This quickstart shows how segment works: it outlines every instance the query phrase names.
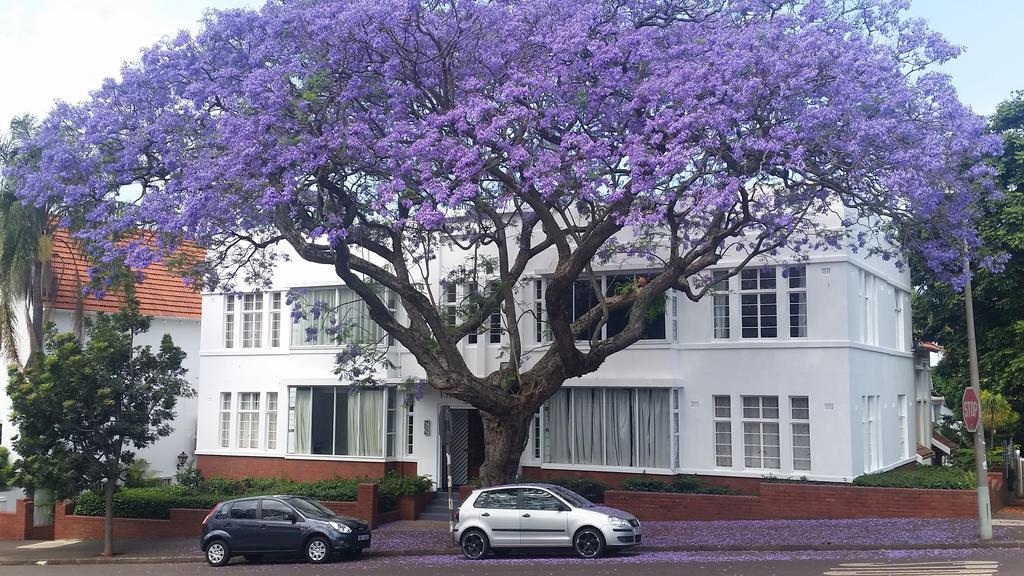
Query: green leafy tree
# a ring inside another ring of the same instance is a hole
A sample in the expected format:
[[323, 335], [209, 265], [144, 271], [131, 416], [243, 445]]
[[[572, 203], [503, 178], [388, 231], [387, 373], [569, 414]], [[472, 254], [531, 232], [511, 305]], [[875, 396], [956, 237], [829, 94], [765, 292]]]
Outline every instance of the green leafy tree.
[[[1010, 99], [1000, 104], [990, 120], [991, 130], [1003, 136], [1004, 154], [993, 161], [998, 171], [998, 182], [1005, 194], [1001, 200], [984, 200], [979, 232], [992, 257], [1009, 256], [1004, 269], [997, 274], [978, 266], [974, 272], [974, 305], [980, 369], [983, 387], [1002, 394], [1016, 413], [1024, 412], [1024, 298], [1019, 297], [1024, 290], [1024, 92], [1018, 92]], [[911, 262], [917, 292], [914, 303], [914, 322], [918, 337], [939, 342], [944, 348], [943, 359], [936, 368], [936, 382], [944, 385], [938, 391], [945, 395], [950, 406], [959, 414], [959, 400], [968, 378], [963, 294], [932, 278], [924, 261]], [[1013, 432], [1019, 438], [1024, 431], [1017, 427]]]
[[58, 333], [50, 324], [46, 332], [46, 352], [38, 366], [23, 368], [12, 366], [7, 391], [12, 403], [12, 419], [19, 431], [13, 446], [23, 457], [20, 463], [21, 473], [33, 486], [51, 489], [58, 498], [69, 497], [84, 489], [102, 490], [105, 501], [104, 555], [112, 555], [113, 497], [118, 480], [124, 478], [134, 459], [135, 451], [171, 433], [177, 398], [194, 394], [185, 378], [184, 352], [174, 344], [169, 335], [164, 335], [158, 350], [134, 344], [136, 336], [149, 330], [152, 317], [142, 316], [130, 290], [125, 305], [117, 314], [100, 314], [86, 325], [87, 340], [84, 344], [72, 333]]
[[994, 447], [998, 430], [1007, 428], [1016, 424], [1020, 419], [1020, 415], [1012, 407], [1006, 398], [1001, 394], [982, 389], [980, 401], [982, 421], [985, 431], [990, 433], [989, 447]]
[[14, 471], [10, 461], [9, 452], [6, 448], [0, 446], [0, 489], [6, 488], [8, 486], [12, 483], [14, 476]]

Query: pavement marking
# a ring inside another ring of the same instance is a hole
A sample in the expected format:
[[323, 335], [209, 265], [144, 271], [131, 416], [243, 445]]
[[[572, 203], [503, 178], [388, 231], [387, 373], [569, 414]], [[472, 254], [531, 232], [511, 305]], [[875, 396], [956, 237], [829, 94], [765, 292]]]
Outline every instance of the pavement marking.
[[62, 539], [60, 540], [45, 541], [27, 545], [17, 546], [18, 549], [45, 549], [56, 548], [68, 545], [75, 544], [82, 542], [82, 539]]
[[941, 562], [894, 563], [845, 563], [824, 572], [824, 576], [936, 576], [944, 575], [967, 576], [990, 576], [998, 573], [998, 561], [943, 561]]
[[993, 519], [992, 524], [996, 526], [1024, 526], [1024, 520], [1014, 519]]

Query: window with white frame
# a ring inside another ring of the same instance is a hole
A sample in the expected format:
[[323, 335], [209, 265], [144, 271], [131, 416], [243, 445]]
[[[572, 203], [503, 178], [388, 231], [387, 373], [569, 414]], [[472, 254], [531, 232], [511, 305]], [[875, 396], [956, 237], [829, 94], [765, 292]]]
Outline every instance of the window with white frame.
[[577, 388], [562, 388], [546, 403], [544, 414], [545, 442], [544, 460], [548, 463], [667, 469], [671, 467], [672, 455], [671, 408], [670, 389], [648, 388]]
[[680, 390], [674, 388], [671, 392], [672, 404], [672, 443], [671, 447], [672, 455], [672, 467], [676, 469], [680, 468], [681, 460], [680, 450], [681, 418], [680, 401]]
[[809, 415], [809, 399], [805, 396], [790, 396], [792, 445], [793, 470], [811, 471], [811, 457]]
[[302, 314], [298, 321], [292, 324], [291, 347], [312, 347], [335, 346], [352, 343], [369, 344], [378, 343], [381, 339], [382, 331], [370, 317], [367, 305], [352, 289], [344, 286], [324, 288], [307, 289], [297, 298], [294, 306], [301, 306]]
[[713, 322], [713, 337], [716, 339], [730, 339], [730, 309], [729, 278], [727, 270], [714, 270], [712, 273], [712, 300]]
[[865, 473], [872, 472], [881, 468], [882, 456], [881, 457], [880, 399], [879, 395], [866, 395], [861, 397], [861, 420], [863, 440], [863, 469]]
[[863, 270], [859, 270], [859, 293], [861, 300], [861, 323], [861, 341], [866, 344], [873, 345], [878, 345], [878, 309], [877, 302], [879, 280], [873, 275]]
[[266, 396], [266, 437], [265, 446], [267, 450], [277, 450], [277, 432], [278, 410], [278, 392], [268, 392]]
[[906, 336], [906, 321], [905, 306], [907, 293], [898, 289], [894, 289], [896, 329], [896, 337], [895, 348], [900, 351], [906, 351], [907, 347]]
[[781, 455], [779, 425], [779, 404], [777, 396], [742, 396], [744, 443], [744, 463], [746, 468], [767, 469], [781, 469]]
[[788, 284], [789, 290], [788, 294], [790, 329], [790, 337], [795, 338], [807, 337], [808, 324], [807, 303], [807, 275], [805, 266], [797, 266], [788, 268]]
[[[646, 282], [649, 274], [617, 274], [605, 276], [597, 275], [593, 278], [588, 277], [574, 281], [572, 299], [566, 303], [566, 316], [572, 321], [577, 320], [599, 304], [599, 291], [603, 291], [607, 298], [635, 288]], [[664, 293], [659, 301], [650, 308], [641, 331], [640, 340], [666, 340], [666, 310], [668, 295]], [[630, 307], [610, 311], [606, 322], [598, 328], [600, 322], [596, 319], [591, 328], [578, 337], [582, 340], [599, 339], [613, 336], [625, 329], [629, 319]]]
[[236, 318], [235, 301], [234, 295], [224, 295], [225, 306], [224, 325], [224, 348], [233, 348], [235, 341]]
[[411, 399], [406, 403], [406, 455], [412, 455], [414, 452], [414, 442], [415, 422], [414, 413], [415, 401]]
[[726, 395], [715, 395], [713, 399], [715, 467], [732, 468], [732, 430], [731, 397]]
[[679, 342], [679, 318], [678, 314], [679, 306], [679, 292], [675, 290], [670, 290], [666, 293], [670, 304], [670, 314], [671, 336], [673, 342]]
[[534, 416], [532, 423], [532, 444], [533, 459], [537, 461], [541, 460], [542, 439], [541, 416], [541, 412], [539, 411]]
[[909, 457], [909, 443], [907, 417], [907, 394], [899, 394], [897, 397], [897, 437], [900, 443], [900, 454], [904, 459]]
[[222, 392], [220, 396], [219, 440], [220, 447], [225, 448], [230, 447], [230, 432], [232, 408], [232, 394], [229, 392]]
[[448, 327], [452, 328], [456, 326], [458, 322], [458, 285], [454, 283], [448, 283], [445, 288], [445, 301], [444, 305], [445, 317]]
[[387, 410], [386, 395], [396, 393], [391, 389], [363, 389], [353, 393], [347, 386], [307, 386], [289, 388], [289, 452], [296, 454], [341, 455], [351, 456], [380, 457], [385, 456]]
[[386, 456], [395, 458], [396, 454], [398, 405], [397, 404], [397, 394], [393, 392], [386, 394], [386, 401], [387, 409], [385, 427], [386, 439], [385, 437]]
[[761, 267], [742, 270], [740, 283], [741, 295], [741, 337], [746, 338], [777, 338], [777, 314], [776, 271], [775, 267]]
[[246, 294], [242, 295], [242, 338], [241, 340], [243, 348], [259, 348], [262, 344], [263, 312], [263, 294]]
[[[399, 316], [398, 311], [398, 298], [396, 293], [393, 290], [387, 289], [385, 295], [386, 304], [391, 317], [397, 321]], [[392, 334], [388, 333], [387, 338], [387, 342], [388, 346], [395, 346], [397, 342], [395, 338]]]
[[238, 396], [238, 448], [245, 449], [254, 449], [259, 448], [259, 441], [260, 429], [259, 425], [260, 407], [260, 394], [253, 392], [240, 392]]
[[281, 327], [282, 305], [282, 292], [272, 292], [270, 296], [270, 346], [276, 348], [281, 346]]
[[535, 342], [542, 343], [551, 341], [551, 335], [545, 313], [544, 290], [544, 284], [542, 279], [534, 279], [534, 308], [535, 330]]

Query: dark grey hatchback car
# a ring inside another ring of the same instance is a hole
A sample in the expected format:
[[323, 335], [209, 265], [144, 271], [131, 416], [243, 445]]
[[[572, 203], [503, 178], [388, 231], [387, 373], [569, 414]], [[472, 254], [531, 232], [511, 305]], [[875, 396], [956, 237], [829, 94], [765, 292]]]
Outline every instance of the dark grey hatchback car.
[[201, 545], [210, 566], [222, 566], [227, 564], [233, 556], [242, 555], [247, 561], [258, 562], [264, 555], [277, 554], [301, 555], [312, 564], [326, 562], [336, 554], [356, 556], [371, 545], [371, 534], [368, 524], [359, 519], [338, 515], [315, 500], [299, 496], [279, 495], [241, 498], [220, 503], [204, 518]]

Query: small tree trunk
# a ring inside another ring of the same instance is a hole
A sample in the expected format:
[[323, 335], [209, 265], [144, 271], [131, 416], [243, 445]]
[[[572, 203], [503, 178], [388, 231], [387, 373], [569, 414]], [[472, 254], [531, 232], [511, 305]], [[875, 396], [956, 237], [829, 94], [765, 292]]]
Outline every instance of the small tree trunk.
[[113, 555], [112, 547], [113, 539], [113, 497], [116, 480], [108, 478], [104, 489], [105, 507], [103, 556], [110, 557]]
[[534, 414], [503, 416], [496, 416], [480, 411], [483, 424], [485, 451], [485, 458], [480, 470], [480, 480], [483, 487], [514, 482], [518, 472], [520, 458], [526, 446], [529, 436], [529, 426]]

